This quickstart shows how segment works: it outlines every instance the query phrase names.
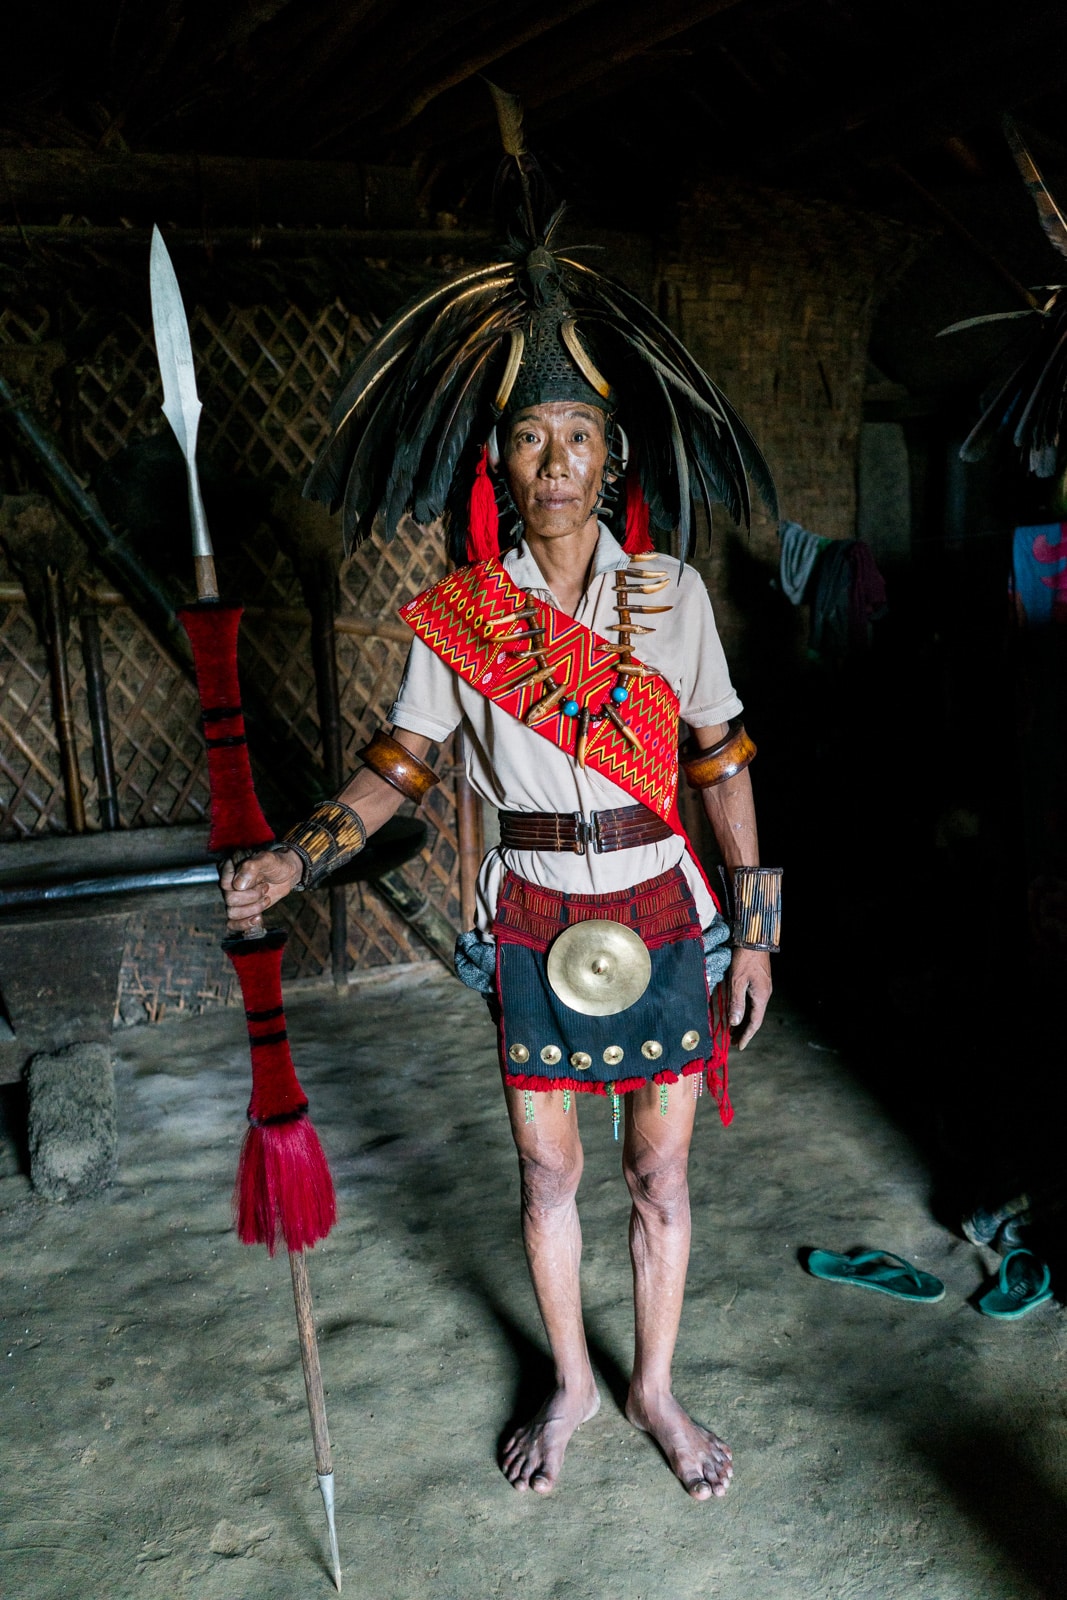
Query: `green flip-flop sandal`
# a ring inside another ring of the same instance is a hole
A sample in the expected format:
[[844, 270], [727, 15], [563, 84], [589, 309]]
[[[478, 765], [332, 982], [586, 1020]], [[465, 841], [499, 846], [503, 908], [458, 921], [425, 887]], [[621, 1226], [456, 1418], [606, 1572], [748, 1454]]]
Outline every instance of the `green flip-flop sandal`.
[[991, 1288], [978, 1299], [978, 1310], [986, 1316], [1006, 1320], [1018, 1318], [1052, 1299], [1049, 1268], [1032, 1252], [1023, 1248], [1018, 1248], [1005, 1255], [1001, 1263], [995, 1287]]
[[857, 1251], [841, 1254], [815, 1249], [808, 1254], [806, 1268], [813, 1276], [832, 1282], [867, 1288], [903, 1300], [932, 1304], [944, 1299], [945, 1287], [942, 1281], [931, 1274], [919, 1270], [903, 1259], [888, 1252], [875, 1250]]

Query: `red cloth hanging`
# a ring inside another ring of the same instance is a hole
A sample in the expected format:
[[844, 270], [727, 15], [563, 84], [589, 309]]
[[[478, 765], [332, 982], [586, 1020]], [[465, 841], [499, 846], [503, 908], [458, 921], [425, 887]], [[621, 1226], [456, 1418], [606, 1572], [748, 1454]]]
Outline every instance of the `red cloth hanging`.
[[477, 467], [470, 498], [467, 541], [467, 557], [472, 563], [499, 557], [499, 518], [494, 488], [489, 477], [487, 448], [483, 447]]
[[643, 493], [637, 473], [631, 470], [626, 478], [626, 522], [623, 549], [630, 556], [651, 552], [655, 549], [650, 533], [650, 509]]

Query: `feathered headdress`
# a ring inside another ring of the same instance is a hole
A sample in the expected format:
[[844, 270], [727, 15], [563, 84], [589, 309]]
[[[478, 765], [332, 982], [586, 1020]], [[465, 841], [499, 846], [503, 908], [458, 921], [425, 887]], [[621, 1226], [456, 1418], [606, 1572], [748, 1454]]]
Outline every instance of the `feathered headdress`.
[[[1010, 431], [1030, 472], [1043, 479], [1055, 475], [1061, 456], [1061, 433], [1067, 389], [1067, 304], [1062, 304], [1066, 285], [1043, 286], [1044, 298], [1027, 309], [981, 315], [958, 322], [940, 331], [946, 334], [989, 323], [1024, 318], [1038, 318], [1020, 360], [996, 392], [962, 446], [959, 457], [968, 463], [982, 459], [996, 434]], [[1061, 255], [1067, 256], [1067, 221], [1058, 208], [1012, 119], [1005, 115], [1002, 126], [1025, 185], [1035, 201], [1041, 225], [1049, 241]]]
[[[468, 543], [471, 501], [491, 495], [484, 447], [505, 408], [552, 399], [587, 399], [618, 418], [629, 448], [625, 494], [629, 517], [646, 518], [659, 530], [677, 530], [678, 553], [683, 562], [691, 548], [694, 503], [722, 504], [736, 522], [749, 523], [749, 475], [775, 516], [774, 482], [754, 440], [727, 399], [665, 324], [625, 287], [552, 246], [562, 208], [554, 209], [539, 168], [524, 146], [520, 102], [493, 87], [506, 156], [497, 183], [498, 208], [510, 210], [508, 258], [463, 273], [412, 302], [384, 327], [350, 373], [331, 414], [331, 431], [303, 491], [341, 511], [346, 551], [361, 543], [378, 518], [389, 539], [407, 512], [421, 525], [445, 517], [452, 556], [458, 563], [487, 552]], [[610, 466], [621, 479], [627, 468], [618, 430], [609, 428]]]

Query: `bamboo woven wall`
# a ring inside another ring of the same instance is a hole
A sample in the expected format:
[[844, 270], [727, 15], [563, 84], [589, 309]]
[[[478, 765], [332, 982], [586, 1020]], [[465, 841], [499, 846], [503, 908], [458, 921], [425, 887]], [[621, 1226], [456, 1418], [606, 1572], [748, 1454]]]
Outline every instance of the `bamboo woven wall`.
[[[783, 515], [837, 538], [854, 532], [854, 474], [870, 317], [879, 291], [912, 253], [913, 240], [893, 225], [820, 204], [726, 189], [696, 196], [683, 221], [677, 248], [659, 264], [659, 305], [742, 412], [766, 451], [779, 485]], [[369, 330], [338, 300], [318, 313], [254, 306], [194, 315], [192, 330], [205, 406], [201, 441], [230, 473], [279, 487], [301, 481], [325, 428], [327, 408], [341, 371]], [[206, 817], [207, 788], [194, 691], [125, 606], [100, 607], [124, 827], [161, 826]], [[25, 357], [37, 394], [89, 479], [132, 440], [162, 429], [155, 358], [145, 328], [126, 314], [117, 316], [66, 385], [51, 382], [63, 355], [63, 324], [42, 312], [0, 315], [0, 357]], [[4, 788], [0, 833], [8, 837], [65, 829], [66, 823], [44, 652], [25, 605], [0, 601], [0, 783]], [[299, 746], [318, 755], [318, 725], [307, 623], [295, 619], [305, 604], [293, 566], [268, 531], [254, 525], [241, 532], [240, 591], [249, 609], [242, 636], [242, 674], [268, 697]], [[127, 1020], [215, 1003], [230, 997], [230, 970], [216, 950], [217, 915], [174, 899], [171, 911], [135, 917], [123, 972], [122, 1011]], [[445, 570], [441, 545], [426, 537], [369, 544], [341, 570], [341, 616], [393, 619], [398, 605]], [[401, 670], [405, 646], [394, 639], [340, 636], [338, 643], [346, 749], [349, 757], [387, 713]], [[433, 829], [424, 857], [407, 868], [454, 923], [458, 922], [458, 850], [452, 751], [437, 758], [444, 779], [425, 807]], [[356, 969], [431, 958], [402, 922], [368, 890], [348, 893], [350, 958]], [[327, 901], [318, 894], [283, 907], [291, 923], [289, 975], [313, 976], [329, 970]], [[720, 537], [706, 569], [729, 654], [744, 654], [744, 618], [731, 597], [727, 557], [731, 541]], [[75, 623], [70, 649], [79, 749], [90, 817], [95, 817], [91, 742]], [[770, 577], [778, 559], [773, 523], [757, 512], [752, 535], [733, 538]], [[215, 527], [221, 557], [235, 541], [230, 529]], [[624, 251], [614, 268], [628, 273]]]
[[[222, 318], [198, 310], [191, 321], [205, 408], [200, 434], [217, 468], [278, 487], [301, 482], [325, 429], [327, 411], [341, 372], [369, 329], [337, 301], [314, 317], [294, 308], [234, 307]], [[128, 607], [107, 598], [99, 610], [123, 827], [140, 828], [207, 819], [208, 793], [195, 690]], [[25, 602], [0, 601], [0, 838], [66, 831], [67, 823], [45, 652]], [[242, 532], [239, 588], [248, 609], [242, 631], [242, 680], [257, 685], [296, 742], [318, 758], [319, 730], [305, 600], [292, 564], [261, 523]], [[90, 478], [132, 440], [163, 427], [155, 353], [146, 329], [121, 314], [77, 372], [69, 413], [61, 417], [53, 398], [49, 416]], [[173, 912], [134, 916], [123, 973], [120, 1009], [127, 1022], [229, 999], [230, 968], [217, 950], [218, 916], [176, 898]], [[397, 607], [444, 572], [442, 542], [425, 535], [416, 541], [368, 542], [341, 570], [341, 615], [394, 622]], [[347, 763], [387, 714], [401, 674], [406, 646], [389, 638], [337, 637]], [[404, 870], [455, 924], [459, 919], [455, 789], [451, 747], [436, 762], [443, 779], [424, 807], [431, 829], [426, 850]], [[370, 889], [349, 890], [349, 957], [356, 969], [432, 958]], [[329, 970], [328, 897], [318, 893], [287, 903], [289, 977], [314, 976]], [[69, 645], [78, 748], [90, 828], [98, 825], [90, 726], [76, 620]], [[50, 313], [44, 310], [30, 316], [0, 315], [0, 355], [45, 353], [58, 337]], [[90, 593], [109, 587], [91, 567], [84, 576]], [[216, 544], [225, 563], [228, 529], [215, 527]], [[10, 594], [15, 574], [4, 564], [0, 582]], [[39, 407], [51, 395], [46, 384], [36, 397]], [[277, 828], [293, 819], [273, 816]]]
[[[697, 192], [684, 211], [676, 247], [660, 266], [660, 308], [734, 404], [764, 451], [777, 485], [781, 516], [834, 539], [856, 536], [856, 470], [871, 322], [874, 310], [894, 278], [910, 263], [919, 242], [917, 234], [888, 220], [819, 201], [725, 184]], [[731, 544], [771, 577], [778, 565], [777, 525], [757, 503], [750, 534], [729, 528], [724, 516], [709, 558], [701, 558], [729, 656], [739, 658], [745, 651], [745, 623], [730, 585]]]

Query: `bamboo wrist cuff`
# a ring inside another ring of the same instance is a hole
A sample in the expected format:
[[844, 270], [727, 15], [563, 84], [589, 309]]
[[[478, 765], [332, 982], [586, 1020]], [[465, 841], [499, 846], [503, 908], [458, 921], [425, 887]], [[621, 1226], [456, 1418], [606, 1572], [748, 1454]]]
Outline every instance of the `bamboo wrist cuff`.
[[294, 826], [274, 848], [291, 850], [298, 855], [303, 863], [303, 871], [298, 888], [305, 890], [315, 888], [322, 879], [354, 857], [365, 846], [366, 828], [357, 813], [339, 800], [333, 799], [320, 803], [306, 820]]
[[689, 788], [700, 790], [711, 787], [736, 775], [749, 765], [757, 753], [757, 747], [747, 733], [740, 718], [729, 721], [727, 734], [710, 748], [703, 750], [696, 747], [693, 740], [688, 741], [682, 752], [681, 765]]
[[779, 951], [781, 928], [781, 886], [783, 873], [781, 868], [742, 866], [734, 870], [734, 916], [732, 934], [735, 948], [773, 952]]
[[364, 764], [407, 798], [418, 804], [439, 780], [430, 767], [415, 756], [389, 735], [379, 729], [368, 744], [358, 753]]

